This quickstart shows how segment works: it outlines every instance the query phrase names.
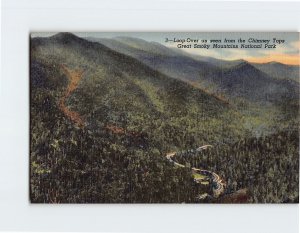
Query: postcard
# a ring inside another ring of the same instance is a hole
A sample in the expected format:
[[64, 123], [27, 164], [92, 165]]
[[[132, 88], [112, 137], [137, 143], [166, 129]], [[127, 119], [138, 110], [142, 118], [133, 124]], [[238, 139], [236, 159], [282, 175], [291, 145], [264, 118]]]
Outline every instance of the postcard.
[[31, 32], [30, 39], [30, 198], [32, 203], [299, 203], [299, 33], [288, 32], [97, 32]]

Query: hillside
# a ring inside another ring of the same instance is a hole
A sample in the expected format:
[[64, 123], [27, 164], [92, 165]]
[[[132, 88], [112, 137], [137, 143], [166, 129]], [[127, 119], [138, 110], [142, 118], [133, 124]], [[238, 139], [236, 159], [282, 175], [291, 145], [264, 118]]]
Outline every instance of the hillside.
[[286, 65], [281, 63], [275, 62], [270, 62], [268, 63], [259, 64], [257, 63], [253, 63], [252, 65], [263, 72], [264, 72], [270, 76], [279, 79], [290, 79], [294, 81], [299, 82], [299, 66], [291, 65]]
[[153, 42], [149, 42], [139, 39], [127, 37], [118, 37], [113, 39], [97, 38], [88, 38], [89, 40], [101, 43], [114, 50], [127, 55], [133, 57], [142, 62], [150, 67], [163, 73], [174, 78], [185, 81], [196, 82], [200, 80], [204, 71], [209, 73], [213, 73], [217, 71], [215, 66], [209, 64], [209, 63], [196, 60], [184, 53], [166, 47], [158, 43]]
[[283, 98], [296, 99], [298, 98], [298, 85], [292, 81], [288, 80], [275, 80], [266, 74], [255, 68], [254, 66], [247, 62], [243, 62], [235, 66], [230, 68], [224, 71], [221, 77], [215, 78], [212, 82], [217, 83], [218, 87], [222, 89], [230, 95], [242, 97], [253, 102], [268, 102], [273, 103], [282, 100]]
[[[282, 96], [287, 95], [293, 98], [298, 96], [299, 92], [299, 83], [287, 81], [290, 79], [295, 80], [298, 73], [295, 67], [272, 63], [266, 64], [251, 64], [242, 60], [228, 61], [218, 59], [195, 55], [169, 48], [157, 43], [144, 41], [140, 39], [124, 37], [109, 39], [89, 38], [89, 40], [97, 41], [119, 52], [135, 58], [147, 65], [171, 77], [182, 80], [189, 83], [192, 83], [200, 88], [207, 90], [210, 94], [215, 94], [219, 96], [225, 96], [229, 102], [234, 102], [234, 96], [242, 97], [251, 102], [273, 102], [279, 100]], [[281, 76], [284, 81], [279, 81], [277, 76]], [[273, 96], [270, 98], [265, 96]], [[275, 96], [278, 92], [278, 97]]]
[[[231, 110], [228, 106], [214, 97], [184, 82], [174, 79], [155, 71], [138, 61], [132, 58], [116, 52], [98, 43], [92, 43], [69, 34], [59, 34], [53, 37], [41, 39], [39, 38], [34, 38], [31, 45], [32, 51], [32, 63], [35, 69], [36, 64], [43, 65], [46, 73], [48, 67], [58, 73], [61, 77], [63, 75], [60, 67], [62, 63], [71, 69], [81, 69], [83, 73], [82, 81], [79, 84], [77, 89], [68, 101], [71, 106], [88, 119], [94, 120], [93, 115], [101, 116], [101, 120], [100, 124], [109, 123], [113, 123], [118, 120], [114, 119], [123, 114], [131, 118], [129, 121], [131, 125], [125, 125], [130, 128], [134, 128], [138, 125], [147, 125], [146, 123], [136, 124], [133, 122], [138, 120], [140, 114], [146, 114], [150, 117], [159, 118], [186, 117], [190, 115], [199, 115], [205, 119], [205, 124], [209, 124], [210, 120], [216, 117], [220, 118]], [[64, 85], [60, 85], [59, 80], [51, 80], [56, 83], [49, 84], [49, 87], [55, 86], [57, 89], [65, 88], [66, 79], [59, 78], [63, 80]], [[34, 81], [34, 83], [41, 83], [41, 81]], [[40, 79], [43, 75], [37, 75]], [[52, 79], [55, 76], [48, 76]], [[37, 76], [33, 73], [33, 77]]]
[[185, 82], [211, 95], [235, 108], [243, 117], [244, 121], [243, 125], [255, 135], [267, 134], [274, 132], [274, 128], [279, 128], [283, 129], [297, 126], [299, 103], [298, 99], [299, 93], [299, 84], [290, 79], [279, 79], [275, 77], [269, 72], [263, 72], [262, 69], [242, 60], [228, 61], [189, 54], [185, 52], [166, 47], [160, 44], [139, 39], [127, 37], [119, 37], [110, 39], [92, 38], [87, 39], [102, 43], [114, 50], [132, 57], [154, 69], [168, 76]]
[[[60, 33], [50, 37], [31, 38], [30, 48], [30, 200], [34, 203], [152, 203], [247, 202], [295, 202], [298, 197], [298, 165], [299, 137], [296, 129], [297, 125], [298, 110], [293, 90], [294, 86], [286, 80], [274, 80], [248, 63], [245, 63], [223, 70], [219, 79], [212, 74], [219, 69], [188, 58], [185, 64], [189, 64], [205, 76], [207, 81], [216, 84], [214, 91], [223, 88], [234, 101], [241, 99], [258, 105], [250, 107], [230, 104], [191, 81], [169, 76], [164, 72], [157, 70], [138, 59], [112, 49], [98, 42], [92, 42], [68, 33]], [[211, 150], [198, 153], [189, 160], [184, 158], [181, 166], [167, 159], [172, 155], [180, 155], [206, 144], [211, 144]], [[259, 103], [269, 103], [288, 118], [274, 119], [274, 115], [267, 106]], [[174, 59], [185, 59], [171, 54], [164, 64], [180, 66], [180, 60], [174, 63]], [[164, 54], [157, 55], [158, 51], [166, 53], [163, 49], [155, 51], [152, 43], [148, 48], [155, 54], [153, 59], [164, 59]], [[210, 169], [210, 175], [201, 181], [207, 172], [202, 169]], [[202, 199], [204, 193], [214, 199]], [[291, 88], [282, 92], [280, 85]], [[145, 42], [138, 40], [134, 42], [135, 46]], [[252, 93], [244, 92], [248, 85]], [[190, 172], [199, 169], [201, 172], [197, 174]], [[141, 51], [148, 58], [148, 52]], [[197, 169], [193, 169], [190, 165], [196, 165]], [[266, 115], [263, 119], [261, 111]]]
[[[195, 202], [196, 193], [199, 192], [199, 186], [192, 185], [193, 181], [188, 170], [174, 170], [163, 157], [170, 150], [193, 147], [209, 141], [220, 143], [234, 140], [248, 132], [243, 127], [237, 113], [221, 101], [197, 88], [179, 80], [171, 78], [152, 69], [135, 59], [112, 50], [101, 44], [87, 41], [68, 33], [60, 33], [52, 37], [31, 39], [31, 147], [31, 202]], [[52, 182], [48, 180], [59, 180], [63, 183]], [[70, 190], [66, 194], [65, 189]]]

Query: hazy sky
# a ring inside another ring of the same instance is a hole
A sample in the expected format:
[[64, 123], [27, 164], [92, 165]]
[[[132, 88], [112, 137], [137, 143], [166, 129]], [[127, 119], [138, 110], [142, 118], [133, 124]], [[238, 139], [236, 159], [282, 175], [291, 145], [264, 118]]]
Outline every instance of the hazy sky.
[[[299, 64], [299, 49], [300, 45], [298, 32], [250, 32], [252, 33], [246, 32], [191, 32], [73, 32], [76, 36], [85, 37], [112, 38], [120, 36], [140, 38], [150, 42], [151, 41], [157, 42], [169, 47], [177, 48], [177, 43], [169, 42], [165, 42], [166, 38], [172, 40], [176, 39], [180, 40], [189, 38], [192, 39], [197, 39], [201, 40], [205, 39], [209, 41], [201, 44], [210, 44], [210, 49], [202, 48], [193, 48], [194, 42], [192, 44], [192, 48], [183, 48], [183, 51], [203, 56], [208, 56], [227, 60], [244, 59], [253, 62], [264, 63], [262, 62], [276, 61], [287, 64]], [[258, 49], [240, 49], [242, 48], [234, 49], [227, 48], [223, 49], [213, 49], [212, 44], [208, 43], [212, 39], [221, 39], [224, 46], [224, 38], [237, 40], [240, 38], [247, 40], [245, 44], [249, 44], [247, 39], [251, 38], [259, 40], [265, 39], [270, 40], [269, 44], [273, 44], [273, 39], [280, 40], [284, 40], [285, 42], [280, 44], [276, 43], [277, 44], [275, 49], [268, 49], [264, 48]], [[33, 37], [38, 36], [50, 36], [57, 33], [55, 32], [40, 32], [31, 34]], [[188, 44], [186, 41], [184, 44]]]

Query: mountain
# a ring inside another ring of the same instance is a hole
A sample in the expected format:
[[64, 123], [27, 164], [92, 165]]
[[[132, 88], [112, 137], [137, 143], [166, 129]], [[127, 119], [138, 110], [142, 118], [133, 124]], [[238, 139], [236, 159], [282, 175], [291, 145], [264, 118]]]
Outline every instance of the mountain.
[[[264, 65], [254, 65], [242, 60], [228, 61], [201, 56], [192, 55], [187, 53], [169, 48], [157, 43], [149, 42], [139, 39], [124, 37], [109, 39], [89, 38], [89, 40], [97, 41], [119, 52], [135, 58], [145, 64], [171, 77], [182, 80], [218, 96], [225, 96], [230, 102], [235, 101], [235, 97], [244, 98], [248, 101], [253, 101], [258, 103], [265, 102], [271, 103], [278, 102], [283, 97], [298, 99], [299, 87], [297, 83], [286, 80], [279, 80], [275, 78], [274, 73], [281, 74], [275, 70], [282, 70], [281, 73], [284, 73], [285, 65], [275, 64], [268, 64], [273, 67], [273, 71], [266, 72], [269, 68]], [[295, 72], [294, 67], [290, 67], [291, 71]]]
[[299, 66], [293, 65], [287, 65], [277, 62], [271, 62], [267, 63], [260, 64], [256, 63], [252, 63], [253, 66], [272, 77], [279, 79], [290, 79], [294, 81], [299, 82]]
[[[294, 201], [298, 195], [298, 137], [297, 107], [291, 107], [294, 102], [294, 83], [289, 80], [274, 80], [248, 63], [244, 63], [222, 70], [215, 66], [174, 52], [154, 43], [147, 44], [143, 41], [120, 38], [103, 43], [90, 41], [76, 36], [70, 33], [60, 33], [50, 37], [35, 37], [30, 39], [30, 201], [36, 203], [199, 203], [199, 194], [209, 194], [217, 188], [210, 179], [196, 184], [190, 170], [195, 165], [200, 168], [209, 169], [213, 175], [212, 179], [222, 179], [227, 185], [224, 195], [245, 188], [249, 190], [246, 202], [271, 202]], [[201, 145], [212, 145], [211, 149], [201, 152], [201, 156], [190, 156], [190, 160], [182, 167], [177, 167], [167, 159], [168, 155], [183, 151], [190, 153]], [[239, 108], [203, 88], [204, 84], [212, 84], [210, 90], [226, 94], [234, 104], [239, 98], [250, 103]], [[289, 120], [276, 117], [283, 113], [290, 114]], [[274, 104], [275, 108], [269, 108], [266, 103]], [[125, 49], [133, 55], [125, 55]], [[279, 85], [284, 86], [282, 94]], [[289, 184], [288, 188], [281, 184]], [[111, 43], [117, 43], [115, 47]], [[122, 47], [123, 53], [119, 52]]]
[[138, 60], [142, 63], [170, 77], [184, 82], [199, 89], [236, 109], [244, 121], [243, 126], [257, 136], [274, 132], [274, 128], [282, 128], [291, 127], [291, 124], [295, 126], [299, 117], [299, 103], [298, 99], [299, 93], [299, 83], [289, 79], [280, 79], [271, 76], [249, 63], [242, 60], [226, 61], [198, 56], [192, 55], [180, 50], [172, 49], [157, 43], [150, 42], [140, 39], [125, 37], [120, 37], [111, 39], [91, 38], [88, 40], [97, 41], [104, 44], [108, 47], [123, 54], [130, 56]]
[[197, 81], [202, 78], [204, 72], [213, 73], [216, 69], [216, 67], [206, 62], [198, 61], [193, 58], [182, 52], [171, 49], [158, 43], [145, 41], [145, 40], [127, 37], [118, 37], [113, 39], [91, 38], [87, 38], [91, 41], [95, 41], [100, 43], [114, 50], [127, 55], [133, 57], [154, 69], [174, 78], [185, 81]]
[[[199, 89], [179, 80], [171, 78], [166, 75], [152, 69], [134, 58], [125, 55], [112, 50], [101, 44], [90, 42], [70, 34], [61, 33], [49, 38], [33, 38], [31, 42], [32, 60], [32, 82], [33, 86], [45, 82], [57, 82], [47, 86], [50, 87], [56, 85], [56, 88], [64, 88], [58, 84], [59, 80], [52, 80], [54, 77], [49, 76], [48, 80], [36, 80], [36, 78], [41, 79], [51, 67], [51, 72], [57, 72], [61, 77], [62, 73], [60, 67], [62, 63], [71, 69], [81, 69], [85, 73], [82, 81], [78, 88], [83, 91], [77, 93], [84, 100], [96, 94], [105, 95], [114, 90], [115, 84], [118, 88], [116, 95], [123, 92], [124, 97], [129, 97], [120, 99], [124, 105], [128, 100], [127, 112], [133, 108], [139, 107], [144, 108], [142, 112], [148, 112], [151, 114], [162, 112], [169, 114], [177, 113], [180, 114], [186, 114], [191, 105], [195, 104], [201, 111], [205, 111], [208, 115], [214, 105], [221, 109], [225, 108], [224, 104], [208, 94]], [[88, 106], [83, 105], [80, 110], [84, 114], [90, 114]], [[85, 93], [86, 90], [93, 91], [93, 93]], [[43, 67], [43, 72], [36, 67]], [[138, 106], [131, 106], [132, 101]], [[66, 79], [61, 81], [66, 84]], [[101, 102], [105, 100], [99, 98]], [[36, 72], [42, 72], [37, 75]], [[144, 107], [145, 103], [147, 108]]]
[[30, 45], [30, 94], [30, 146], [31, 180], [30, 193], [32, 202], [89, 202], [135, 202], [139, 203], [176, 202], [196, 202], [196, 193], [207, 188], [194, 185], [189, 171], [174, 169], [165, 158], [165, 154], [169, 151], [193, 147], [209, 142], [218, 144], [232, 141], [247, 133], [237, 112], [229, 106], [213, 96], [185, 82], [170, 77], [149, 67], [136, 59], [113, 50], [97, 42], [91, 42], [69, 33], [60, 33], [53, 36], [43, 38], [39, 37], [31, 38]]
[[225, 69], [230, 68], [234, 66], [238, 65], [241, 63], [245, 62], [246, 61], [242, 59], [230, 60], [225, 60], [212, 57], [207, 56], [203, 56], [189, 53], [182, 51], [185, 55], [191, 57], [196, 60], [208, 63], [211, 65], [218, 67], [220, 69]]
[[291, 80], [276, 80], [256, 68], [251, 64], [247, 62], [243, 62], [235, 66], [230, 68], [224, 71], [220, 77], [214, 79], [213, 82], [217, 84], [219, 88], [223, 90], [233, 97], [242, 97], [250, 101], [255, 102], [267, 102], [274, 103], [280, 101], [284, 99], [298, 99], [298, 91], [299, 85]]

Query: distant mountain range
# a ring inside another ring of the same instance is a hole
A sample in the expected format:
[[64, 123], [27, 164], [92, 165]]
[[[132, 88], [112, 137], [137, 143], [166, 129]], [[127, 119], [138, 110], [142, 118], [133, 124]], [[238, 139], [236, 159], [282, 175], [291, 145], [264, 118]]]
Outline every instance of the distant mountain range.
[[[117, 37], [109, 39], [105, 38], [97, 38], [89, 37], [88, 40], [93, 41], [100, 42], [108, 47], [113, 48], [118, 51], [125, 54], [142, 59], [147, 54], [146, 53], [154, 55], [171, 56], [179, 56], [190, 57], [196, 60], [211, 64], [220, 68], [229, 68], [237, 65], [246, 61], [242, 59], [234, 60], [224, 60], [211, 57], [204, 56], [188, 53], [182, 50], [167, 47], [159, 43], [155, 42], [149, 42], [141, 39], [128, 37]], [[266, 63], [250, 63], [251, 65], [273, 77], [281, 79], [291, 79], [295, 81], [299, 82], [299, 66], [291, 65], [287, 65], [277, 62], [270, 62]]]
[[190, 83], [219, 96], [226, 96], [230, 103], [233, 97], [244, 98], [248, 101], [254, 102], [272, 103], [280, 101], [283, 97], [286, 99], [297, 99], [299, 94], [299, 66], [290, 66], [278, 63], [255, 64], [249, 63], [243, 60], [228, 61], [207, 57], [194, 55], [167, 47], [155, 42], [148, 42], [141, 39], [125, 37], [118, 37], [111, 39], [87, 38], [91, 41], [96, 41], [114, 50], [127, 55], [133, 57], [152, 68], [171, 77]]

